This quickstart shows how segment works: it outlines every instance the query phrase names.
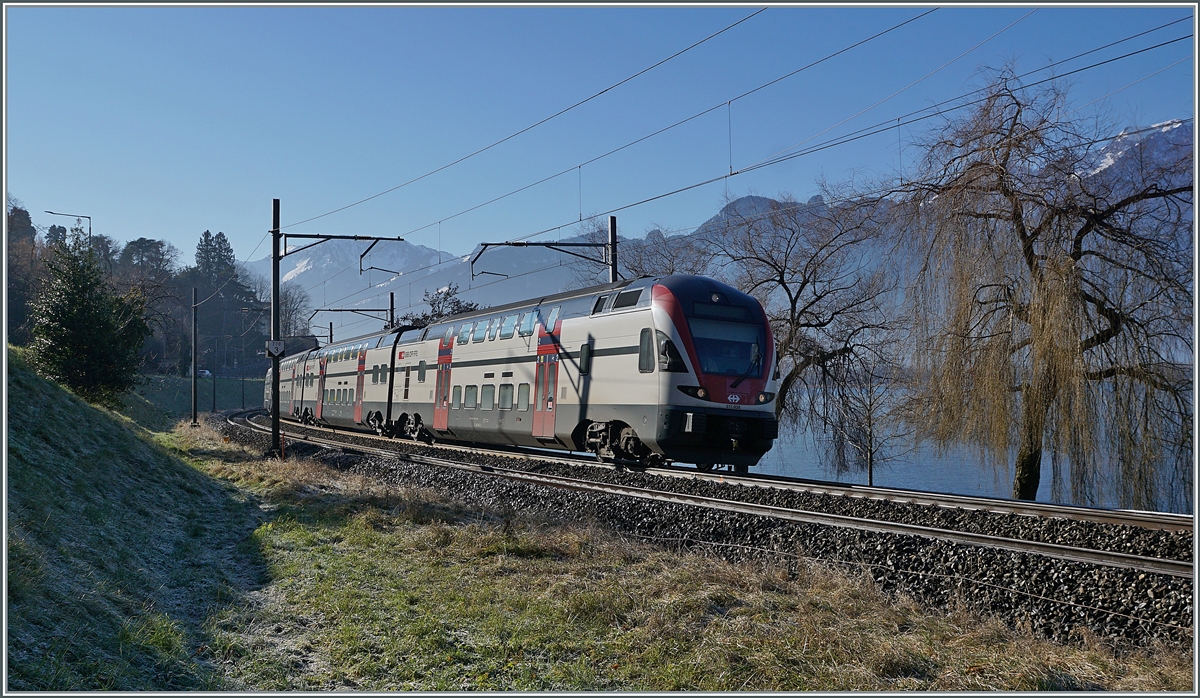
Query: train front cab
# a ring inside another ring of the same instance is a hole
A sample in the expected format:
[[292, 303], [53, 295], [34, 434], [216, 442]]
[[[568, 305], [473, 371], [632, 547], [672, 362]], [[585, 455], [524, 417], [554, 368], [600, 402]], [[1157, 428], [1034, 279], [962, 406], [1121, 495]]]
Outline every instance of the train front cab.
[[[653, 286], [653, 304], [656, 329], [653, 341], [659, 375], [660, 415], [654, 439], [656, 448], [671, 460], [695, 463], [704, 470], [714, 464], [732, 464], [740, 473], [759, 462], [778, 436], [778, 424], [774, 414], [775, 380], [771, 372], [776, 360], [771, 328], [758, 300], [718, 281], [700, 277], [666, 277]], [[644, 330], [643, 343], [651, 341]]]

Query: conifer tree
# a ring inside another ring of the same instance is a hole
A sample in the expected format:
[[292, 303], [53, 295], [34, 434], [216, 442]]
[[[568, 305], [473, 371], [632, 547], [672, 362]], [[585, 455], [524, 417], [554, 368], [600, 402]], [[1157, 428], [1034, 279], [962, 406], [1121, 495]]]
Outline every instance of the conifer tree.
[[82, 228], [73, 228], [65, 241], [54, 246], [46, 261], [47, 279], [35, 303], [32, 349], [34, 366], [43, 376], [62, 383], [87, 400], [108, 406], [116, 406], [121, 396], [135, 385], [139, 350], [150, 331], [144, 319], [144, 300], [136, 290], [120, 297], [107, 281], [101, 261], [89, 246]]

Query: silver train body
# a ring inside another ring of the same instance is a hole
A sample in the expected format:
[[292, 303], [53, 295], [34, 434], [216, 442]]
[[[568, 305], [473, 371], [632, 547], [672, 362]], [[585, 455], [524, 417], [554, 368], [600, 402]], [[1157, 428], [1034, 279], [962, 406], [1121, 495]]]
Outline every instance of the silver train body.
[[[592, 452], [605, 459], [655, 463], [674, 460], [704, 467], [727, 463], [742, 471], [757, 463], [778, 435], [774, 409], [776, 356], [770, 327], [758, 300], [722, 283], [704, 277], [672, 276], [619, 282], [463, 314], [423, 328], [405, 328], [353, 339], [285, 358], [280, 363], [280, 416], [303, 422], [431, 441], [497, 444]], [[271, 408], [271, 374], [268, 370], [263, 406]]]

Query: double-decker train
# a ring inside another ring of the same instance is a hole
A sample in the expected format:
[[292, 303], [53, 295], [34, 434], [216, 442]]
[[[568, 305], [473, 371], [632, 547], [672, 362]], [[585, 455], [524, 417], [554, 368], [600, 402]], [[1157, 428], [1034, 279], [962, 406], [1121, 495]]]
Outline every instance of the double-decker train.
[[[692, 276], [670, 276], [618, 282], [461, 314], [422, 328], [398, 328], [293, 355], [280, 360], [280, 415], [304, 423], [374, 431], [381, 435], [431, 441], [508, 445], [591, 452], [603, 460], [632, 461], [648, 464], [676, 461], [694, 463], [703, 471], [724, 463], [743, 473], [769, 450], [778, 433], [773, 404], [778, 377], [772, 331], [758, 300], [714, 279]], [[271, 408], [271, 374], [268, 370], [264, 405]]]

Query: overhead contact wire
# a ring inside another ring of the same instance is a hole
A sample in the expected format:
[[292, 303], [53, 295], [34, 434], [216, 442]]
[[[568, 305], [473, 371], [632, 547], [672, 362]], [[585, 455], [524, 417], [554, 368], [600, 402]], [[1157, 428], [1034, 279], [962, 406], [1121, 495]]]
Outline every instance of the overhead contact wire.
[[764, 7], [679, 51], [636, 73], [531, 125], [445, 165], [379, 193], [322, 214], [289, 224], [288, 227], [293, 227], [343, 211], [412, 184], [478, 155], [529, 131], [597, 98], [614, 89], [652, 70], [760, 14], [768, 9]]

